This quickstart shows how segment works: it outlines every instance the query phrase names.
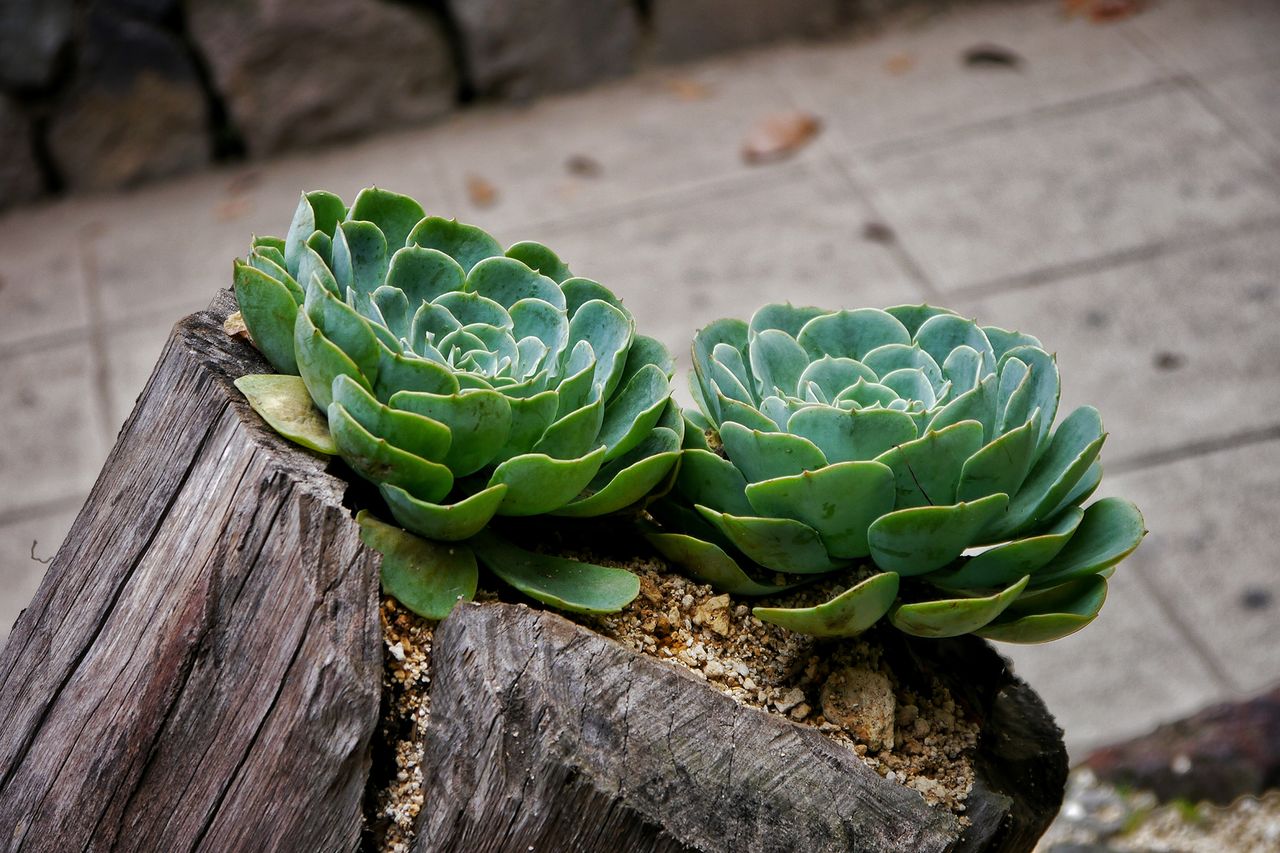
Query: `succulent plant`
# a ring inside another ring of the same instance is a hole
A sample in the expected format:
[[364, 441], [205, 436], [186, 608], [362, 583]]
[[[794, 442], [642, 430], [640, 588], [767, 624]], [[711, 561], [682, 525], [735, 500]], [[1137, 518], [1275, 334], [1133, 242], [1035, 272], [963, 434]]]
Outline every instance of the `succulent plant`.
[[491, 521], [510, 516], [592, 517], [627, 509], [669, 480], [680, 453], [684, 423], [670, 397], [671, 359], [659, 341], [636, 333], [631, 315], [605, 286], [573, 275], [554, 253], [536, 242], [517, 243], [504, 252], [490, 235], [476, 227], [426, 215], [420, 204], [405, 196], [374, 188], [359, 192], [349, 210], [337, 196], [323, 192], [304, 193], [285, 239], [255, 238], [249, 258], [235, 264], [234, 287], [246, 328], [279, 375], [245, 377], [240, 384], [253, 405], [277, 431], [317, 451], [337, 454], [358, 474], [376, 485], [398, 525], [420, 538], [406, 538], [399, 529], [362, 516], [365, 539], [384, 553], [384, 579], [434, 617], [475, 590], [475, 554], [499, 576], [533, 597], [570, 610], [616, 610], [636, 595], [638, 580], [624, 571], [545, 557], [515, 549], [495, 533]]
[[1115, 564], [1137, 547], [1145, 532], [1141, 514], [1129, 501], [1108, 497], [1081, 508], [1102, 478], [1098, 458], [1105, 436], [1097, 410], [1079, 407], [1054, 426], [1059, 400], [1059, 373], [1054, 358], [1031, 336], [979, 324], [944, 309], [924, 305], [836, 311], [776, 304], [761, 308], [749, 322], [721, 319], [696, 333], [691, 389], [701, 412], [687, 411], [686, 447], [674, 491], [653, 510], [663, 527], [649, 537], [664, 554], [696, 576], [728, 592], [758, 596], [778, 591], [777, 572], [793, 582], [869, 564], [871, 573], [824, 604], [806, 608], [755, 608], [758, 618], [808, 633], [827, 636], [853, 636], [885, 617], [906, 633], [934, 638], [969, 633], [1012, 642], [1042, 642], [1070, 634], [1096, 617]]

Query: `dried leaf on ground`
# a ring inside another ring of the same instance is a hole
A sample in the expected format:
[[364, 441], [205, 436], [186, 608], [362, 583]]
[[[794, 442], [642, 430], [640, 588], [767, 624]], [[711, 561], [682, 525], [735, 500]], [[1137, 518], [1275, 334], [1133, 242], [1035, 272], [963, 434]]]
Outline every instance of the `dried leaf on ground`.
[[777, 161], [792, 156], [815, 138], [822, 128], [822, 121], [814, 114], [802, 110], [765, 116], [748, 134], [742, 148], [743, 159], [751, 165]]
[[710, 86], [695, 79], [679, 77], [681, 78], [672, 78], [666, 81], [667, 88], [681, 101], [699, 101], [709, 99], [714, 92]]
[[869, 241], [884, 244], [888, 244], [896, 241], [896, 235], [890, 226], [884, 223], [877, 221], [869, 221], [864, 224], [862, 234], [863, 238]]
[[599, 162], [590, 156], [579, 154], [572, 154], [565, 160], [565, 167], [568, 172], [576, 176], [591, 178], [599, 177], [603, 172], [603, 168]]
[[215, 209], [215, 218], [221, 222], [230, 222], [241, 218], [252, 210], [253, 204], [249, 196], [237, 195], [219, 202]]
[[1102, 23], [1122, 20], [1130, 17], [1144, 10], [1147, 5], [1146, 0], [1063, 0], [1066, 14], [1086, 17], [1094, 23]]
[[913, 55], [906, 53], [901, 53], [888, 57], [884, 63], [884, 70], [889, 74], [897, 76], [905, 74], [911, 71], [916, 66], [916, 60]]
[[489, 207], [496, 203], [498, 195], [497, 188], [490, 182], [477, 174], [467, 174], [465, 178], [465, 186], [468, 197], [473, 205], [480, 208]]
[[968, 67], [1003, 69], [1018, 69], [1023, 65], [1023, 59], [1018, 54], [1007, 48], [994, 44], [979, 44], [966, 49], [963, 54], [963, 64]]

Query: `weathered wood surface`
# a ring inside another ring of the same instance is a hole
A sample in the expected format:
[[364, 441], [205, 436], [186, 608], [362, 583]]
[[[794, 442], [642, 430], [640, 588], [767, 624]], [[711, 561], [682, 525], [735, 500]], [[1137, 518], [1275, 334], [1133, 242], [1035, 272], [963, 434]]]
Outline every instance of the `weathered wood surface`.
[[[972, 825], [965, 830], [949, 812], [929, 807], [915, 791], [884, 780], [851, 752], [810, 728], [737, 704], [681, 669], [635, 653], [555, 614], [509, 605], [462, 606], [435, 632], [431, 723], [423, 732], [425, 767], [435, 768], [427, 782], [416, 850], [502, 851], [537, 850], [868, 851], [1029, 850], [1057, 811], [1067, 768], [1059, 731], [1035, 694], [1005, 671], [999, 657], [979, 641], [947, 643], [955, 679], [971, 682], [958, 690], [978, 713], [991, 714], [1010, 728], [986, 733], [979, 762], [984, 778], [967, 803]], [[928, 667], [917, 643], [890, 652]], [[1036, 786], [1046, 797], [1020, 801], [1022, 785]]]
[[[226, 293], [178, 326], [84, 509], [0, 657], [0, 850], [356, 851], [379, 706], [381, 657], [376, 557], [359, 543], [344, 481], [327, 473], [325, 461], [285, 442], [266, 428], [230, 384], [238, 375], [268, 369], [252, 348], [223, 334], [220, 323], [234, 306]], [[898, 784], [885, 782], [851, 754], [812, 730], [734, 703], [681, 670], [634, 653], [559, 616], [509, 605], [460, 608], [436, 633], [432, 720], [423, 730], [427, 786], [418, 851], [472, 851], [877, 850], [1029, 850], [1060, 802], [1066, 767], [1060, 733], [1034, 693], [1006, 673], [998, 657], [981, 641], [891, 645], [897, 674], [953, 673], [947, 684], [972, 710], [987, 717], [979, 763], [983, 783], [969, 801], [970, 829]]]
[[229, 382], [243, 373], [269, 369], [250, 347], [227, 337], [220, 327], [230, 301], [225, 294], [212, 308], [179, 324], [76, 523], [0, 656], [0, 849], [11, 851], [134, 850], [353, 850], [360, 843], [361, 803], [380, 698], [381, 639], [377, 613], [376, 568], [342, 502], [344, 483], [324, 473], [324, 461], [269, 434]]

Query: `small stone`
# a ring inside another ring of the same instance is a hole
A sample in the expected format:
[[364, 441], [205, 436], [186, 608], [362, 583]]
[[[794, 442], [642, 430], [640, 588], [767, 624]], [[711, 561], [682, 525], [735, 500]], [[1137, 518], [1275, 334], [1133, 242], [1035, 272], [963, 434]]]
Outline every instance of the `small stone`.
[[707, 661], [704, 665], [703, 670], [709, 678], [721, 678], [725, 673], [725, 668], [719, 661], [713, 658]]
[[824, 684], [821, 693], [821, 705], [824, 716], [873, 749], [891, 747], [894, 741], [894, 726], [895, 698], [888, 678], [879, 672], [858, 668], [844, 668], [833, 672]]
[[730, 615], [729, 598], [727, 594], [710, 598], [699, 604], [694, 613], [693, 618], [694, 624], [702, 625], [722, 636], [728, 636], [730, 629]]
[[794, 687], [774, 702], [775, 708], [782, 713], [786, 713], [804, 701], [805, 695], [803, 691], [799, 688]]
[[653, 581], [647, 577], [640, 577], [640, 595], [653, 604], [657, 604], [661, 602], [663, 596], [661, 591]]
[[390, 654], [398, 660], [402, 662], [405, 658], [405, 653], [402, 642], [397, 642], [388, 647]]
[[803, 720], [808, 717], [812, 710], [808, 704], [803, 702], [789, 710], [789, 715], [791, 718], [797, 721]]

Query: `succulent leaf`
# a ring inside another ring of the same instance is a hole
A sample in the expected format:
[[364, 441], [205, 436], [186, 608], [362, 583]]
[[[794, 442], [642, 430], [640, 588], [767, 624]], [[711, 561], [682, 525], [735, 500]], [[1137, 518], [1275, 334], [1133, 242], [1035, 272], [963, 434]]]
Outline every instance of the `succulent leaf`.
[[[295, 405], [303, 392], [309, 399], [295, 411], [273, 410], [274, 425], [298, 440], [339, 452], [357, 474], [375, 483], [398, 523], [431, 540], [461, 541], [485, 532], [497, 516], [557, 514], [586, 517], [643, 507], [653, 492], [670, 488], [678, 465], [685, 422], [670, 402], [672, 360], [658, 340], [635, 333], [635, 323], [618, 298], [599, 282], [573, 276], [565, 263], [541, 243], [518, 243], [506, 252], [480, 228], [426, 214], [416, 200], [381, 188], [360, 191], [349, 210], [337, 196], [319, 191], [302, 195], [286, 238], [254, 238], [248, 260], [235, 265], [235, 287], [250, 334], [277, 369], [300, 375], [292, 384]], [[558, 600], [567, 607], [594, 577], [616, 584], [612, 572], [583, 571]]]
[[472, 600], [478, 583], [478, 568], [474, 554], [467, 548], [453, 547], [419, 538], [399, 528], [380, 521], [366, 511], [357, 514], [361, 540], [382, 555], [380, 572], [383, 590], [413, 612], [427, 619], [438, 620], [446, 617], [459, 600]]
[[477, 535], [472, 541], [472, 547], [485, 566], [501, 579], [529, 597], [562, 610], [579, 613], [598, 614], [618, 612], [639, 594], [639, 577], [625, 570], [587, 563], [526, 551], [507, 542], [488, 530]]
[[242, 375], [233, 383], [245, 395], [251, 406], [271, 427], [284, 437], [302, 446], [326, 455], [336, 455], [338, 451], [323, 415], [314, 405], [305, 385], [300, 377], [280, 374]]
[[891, 572], [877, 574], [848, 589], [829, 601], [807, 608], [785, 608], [755, 607], [752, 612], [758, 619], [796, 631], [821, 637], [853, 637], [868, 629], [888, 613], [896, 598], [899, 586], [899, 576]]
[[[774, 303], [758, 310], [749, 321], [719, 319], [695, 334], [690, 389], [699, 411], [688, 411], [681, 466], [672, 492], [649, 510], [662, 528], [650, 538], [697, 577], [734, 592], [753, 588], [753, 571], [767, 570], [813, 577], [868, 555], [885, 577], [907, 577], [909, 600], [893, 606], [889, 621], [911, 634], [942, 636], [991, 629], [988, 635], [1024, 642], [1052, 639], [1088, 623], [1101, 603], [1098, 586], [1142, 538], [1142, 520], [1130, 503], [1102, 501], [1081, 509], [1102, 478], [1098, 455], [1105, 437], [1096, 410], [1084, 406], [1055, 425], [1059, 398], [1059, 367], [1037, 338], [968, 319], [928, 304], [836, 311]], [[804, 612], [783, 611], [771, 620], [810, 633], [856, 633], [880, 617], [847, 617], [838, 630], [831, 619], [859, 596], [850, 594]], [[1040, 589], [1079, 591], [1059, 612], [1028, 609]]]
[[1027, 585], [1028, 578], [1023, 577], [1006, 589], [988, 596], [945, 599], [898, 605], [889, 614], [890, 622], [900, 630], [911, 635], [930, 638], [941, 638], [957, 636], [977, 631], [990, 623], [1008, 608]]

